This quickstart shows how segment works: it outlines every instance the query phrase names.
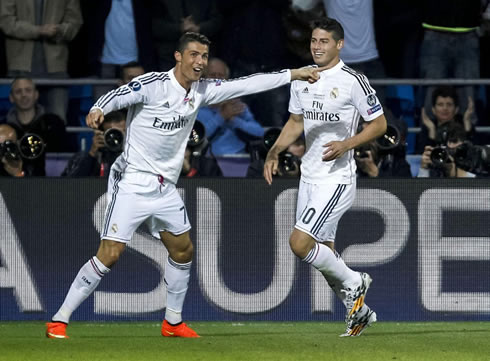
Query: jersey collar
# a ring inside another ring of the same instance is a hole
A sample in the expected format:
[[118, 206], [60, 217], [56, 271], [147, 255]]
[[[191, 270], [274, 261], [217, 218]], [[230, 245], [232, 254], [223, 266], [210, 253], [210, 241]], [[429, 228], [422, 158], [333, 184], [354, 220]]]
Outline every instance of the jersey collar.
[[175, 69], [175, 67], [168, 71], [168, 74], [172, 84], [176, 90], [180, 93], [185, 96], [187, 94], [187, 90], [184, 88], [182, 86], [177, 80], [174, 73]]
[[328, 76], [328, 75], [332, 75], [336, 73], [341, 70], [341, 68], [345, 65], [343, 61], [340, 58], [339, 61], [333, 68], [327, 69], [321, 72], [320, 74]]

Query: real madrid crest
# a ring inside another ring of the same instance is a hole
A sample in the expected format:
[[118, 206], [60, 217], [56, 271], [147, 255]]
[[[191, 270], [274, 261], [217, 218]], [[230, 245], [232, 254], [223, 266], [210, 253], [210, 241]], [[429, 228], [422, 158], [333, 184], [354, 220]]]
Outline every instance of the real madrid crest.
[[333, 88], [331, 92], [330, 93], [330, 98], [332, 99], [336, 99], [339, 95], [339, 89], [337, 88]]
[[111, 229], [113, 233], [117, 233], [118, 229], [118, 227], [116, 223], [112, 224], [112, 225]]

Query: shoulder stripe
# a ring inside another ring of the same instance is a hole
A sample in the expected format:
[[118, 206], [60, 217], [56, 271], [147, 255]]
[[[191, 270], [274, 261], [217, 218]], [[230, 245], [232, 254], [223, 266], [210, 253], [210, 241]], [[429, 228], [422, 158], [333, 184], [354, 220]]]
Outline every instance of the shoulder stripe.
[[98, 104], [95, 105], [97, 105], [101, 108], [103, 108], [115, 97], [125, 95], [131, 93], [131, 89], [130, 91], [129, 88], [125, 87], [122, 87], [117, 90], [110, 92], [106, 98]]
[[256, 73], [241, 77], [225, 80], [221, 80], [224, 82], [231, 82], [233, 81], [246, 79], [260, 75], [275, 74], [281, 74], [287, 72], [287, 69], [283, 69], [283, 70], [271, 72], [263, 73]]
[[165, 81], [170, 79], [170, 77], [166, 74], [162, 74], [164, 75], [160, 75], [153, 77], [152, 77], [140, 82], [144, 85], [146, 85], [158, 80]]
[[368, 95], [375, 92], [374, 91], [372, 87], [371, 87], [367, 81], [365, 75], [361, 74], [346, 66], [343, 66], [341, 69], [351, 75], [355, 77], [358, 81], [366, 96], [367, 95]]

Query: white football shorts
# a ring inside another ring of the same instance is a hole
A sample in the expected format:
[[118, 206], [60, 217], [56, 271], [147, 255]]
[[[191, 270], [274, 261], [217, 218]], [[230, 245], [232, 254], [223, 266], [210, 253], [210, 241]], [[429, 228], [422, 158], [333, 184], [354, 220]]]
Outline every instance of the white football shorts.
[[334, 243], [338, 223], [341, 217], [352, 205], [355, 199], [356, 185], [355, 181], [350, 184], [314, 184], [306, 183], [301, 180], [299, 185], [298, 194], [295, 228], [310, 235], [316, 240], [320, 242], [330, 241]]
[[104, 225], [101, 235], [101, 239], [107, 239], [125, 243], [130, 242], [132, 235], [140, 225], [144, 222], [153, 237], [160, 239], [159, 232], [167, 231], [175, 235], [182, 234], [191, 228], [185, 206], [174, 184], [165, 182], [164, 178], [154, 174], [139, 172], [121, 172], [111, 169], [107, 192], [108, 202], [105, 214]]

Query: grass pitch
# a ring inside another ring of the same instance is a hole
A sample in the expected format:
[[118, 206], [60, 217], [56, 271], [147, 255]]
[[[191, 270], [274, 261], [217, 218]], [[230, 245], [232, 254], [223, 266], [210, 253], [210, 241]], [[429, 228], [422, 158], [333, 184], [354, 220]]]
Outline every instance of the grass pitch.
[[202, 337], [198, 339], [163, 338], [160, 334], [160, 324], [153, 322], [112, 322], [100, 323], [72, 322], [68, 328], [69, 340], [46, 339], [44, 335], [45, 329], [43, 322], [1, 322], [0, 327], [0, 360], [12, 361], [21, 360], [75, 360], [114, 360], [118, 361], [157, 360], [261, 360], [327, 360], [331, 361], [342, 360], [398, 360], [462, 361], [469, 360], [490, 360], [490, 322], [409, 322], [405, 323], [383, 322], [375, 324], [358, 337], [338, 338], [344, 329], [344, 324], [339, 322], [249, 322], [243, 323], [221, 322], [188, 322]]

